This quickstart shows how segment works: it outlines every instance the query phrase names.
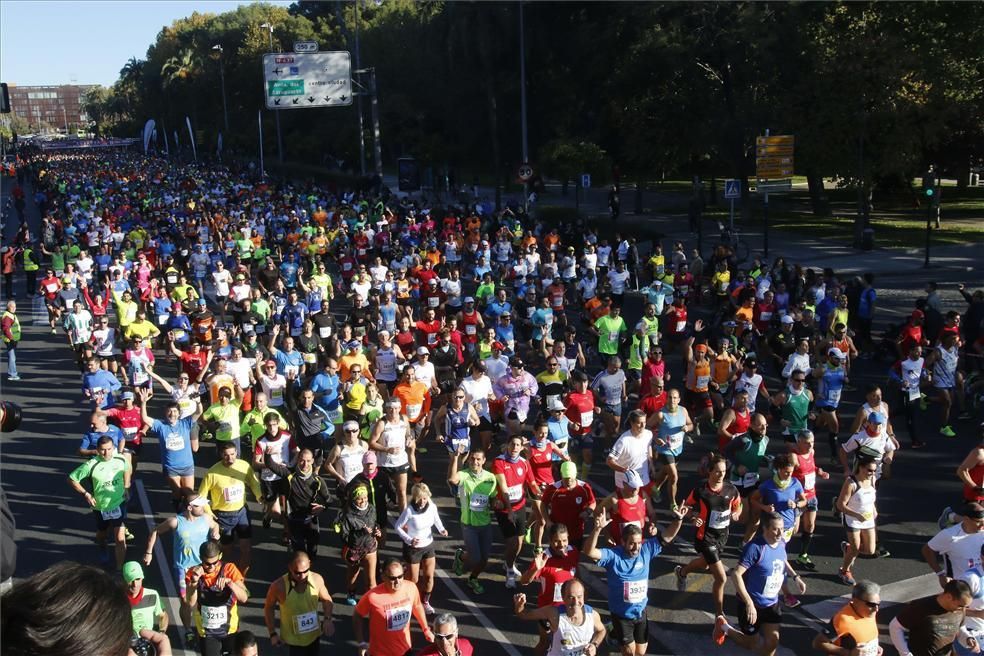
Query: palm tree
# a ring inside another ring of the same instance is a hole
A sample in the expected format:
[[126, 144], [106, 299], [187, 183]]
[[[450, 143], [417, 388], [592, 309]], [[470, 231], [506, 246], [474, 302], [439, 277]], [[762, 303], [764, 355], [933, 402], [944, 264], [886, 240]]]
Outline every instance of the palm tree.
[[201, 60], [193, 48], [185, 48], [176, 55], [169, 58], [164, 64], [161, 69], [161, 73], [164, 83], [165, 88], [169, 88], [177, 84], [183, 80], [189, 80], [197, 75], [201, 68]]

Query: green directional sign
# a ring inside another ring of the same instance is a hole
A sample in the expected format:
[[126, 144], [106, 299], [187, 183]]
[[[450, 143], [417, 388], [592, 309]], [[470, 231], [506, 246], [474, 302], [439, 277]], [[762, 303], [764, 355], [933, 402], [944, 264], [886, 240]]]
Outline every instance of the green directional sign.
[[289, 79], [287, 80], [271, 80], [267, 81], [268, 87], [268, 96], [288, 96], [303, 95], [305, 92], [305, 83], [303, 79]]

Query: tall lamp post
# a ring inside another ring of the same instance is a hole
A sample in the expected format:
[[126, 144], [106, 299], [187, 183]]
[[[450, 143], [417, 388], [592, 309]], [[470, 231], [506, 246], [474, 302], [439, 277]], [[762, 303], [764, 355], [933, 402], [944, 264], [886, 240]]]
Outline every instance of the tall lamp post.
[[226, 90], [224, 76], [224, 50], [221, 44], [213, 45], [212, 50], [218, 52], [220, 67], [220, 76], [222, 96], [224, 120], [224, 128], [227, 139], [229, 136], [229, 126], [227, 106]]
[[[277, 135], [278, 155], [279, 162], [282, 166], [284, 161], [283, 152], [283, 146], [281, 128], [279, 114], [279, 110], [274, 110]], [[270, 52], [273, 53], [273, 34], [274, 26], [270, 23], [263, 23], [260, 27], [269, 31], [269, 44]]]

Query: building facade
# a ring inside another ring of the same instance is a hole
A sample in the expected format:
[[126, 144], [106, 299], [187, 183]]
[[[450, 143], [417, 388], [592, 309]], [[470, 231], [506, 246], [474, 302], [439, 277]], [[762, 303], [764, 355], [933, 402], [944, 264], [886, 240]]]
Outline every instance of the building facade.
[[83, 111], [82, 103], [85, 93], [97, 85], [62, 85], [40, 86], [19, 86], [9, 82], [9, 94], [12, 113], [24, 120], [30, 125], [32, 132], [38, 133], [53, 132], [72, 133], [89, 125], [89, 119]]

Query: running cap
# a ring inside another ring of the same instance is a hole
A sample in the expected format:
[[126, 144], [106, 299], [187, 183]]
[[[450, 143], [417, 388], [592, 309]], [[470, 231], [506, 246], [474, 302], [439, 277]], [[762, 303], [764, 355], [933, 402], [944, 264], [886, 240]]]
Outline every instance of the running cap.
[[781, 320], [781, 323], [786, 324], [793, 324], [795, 321], [792, 316], [788, 315], [784, 315]]
[[122, 568], [122, 576], [125, 582], [128, 584], [136, 580], [145, 578], [141, 565], [135, 561], [127, 561]]
[[199, 299], [197, 304], [200, 306], [205, 306], [206, 304], [206, 300], [204, 299]]
[[577, 467], [575, 463], [570, 461], [565, 461], [560, 466], [560, 470], [561, 478], [565, 479], [577, 477]]
[[642, 479], [635, 470], [627, 470], [625, 474], [624, 482], [626, 487], [633, 489], [640, 489], [643, 485]]
[[565, 407], [563, 403], [558, 399], [554, 398], [548, 402], [547, 407], [548, 411], [564, 411]]
[[838, 347], [834, 347], [828, 350], [828, 356], [831, 356], [841, 360], [845, 360], [845, 355]]
[[501, 351], [505, 349], [502, 343], [498, 341], [494, 341], [490, 346], [491, 349], [496, 350], [496, 349]]
[[377, 457], [374, 451], [367, 451], [364, 455], [362, 459], [363, 464], [377, 464]]
[[131, 391], [126, 391], [122, 393], [121, 398], [123, 400], [134, 400], [134, 393]]
[[419, 346], [416, 352], [419, 355], [429, 355], [429, 350], [428, 348], [424, 346]]
[[474, 303], [475, 301], [473, 297], [469, 296], [464, 298], [464, 303]]
[[873, 412], [868, 415], [867, 421], [876, 424], [885, 424], [886, 420], [885, 416], [879, 412]]
[[358, 422], [350, 420], [345, 422], [342, 426], [343, 430], [358, 430], [359, 426]]
[[346, 348], [350, 350], [355, 349], [357, 349], [361, 347], [361, 342], [357, 340], [351, 340], [346, 344]]

